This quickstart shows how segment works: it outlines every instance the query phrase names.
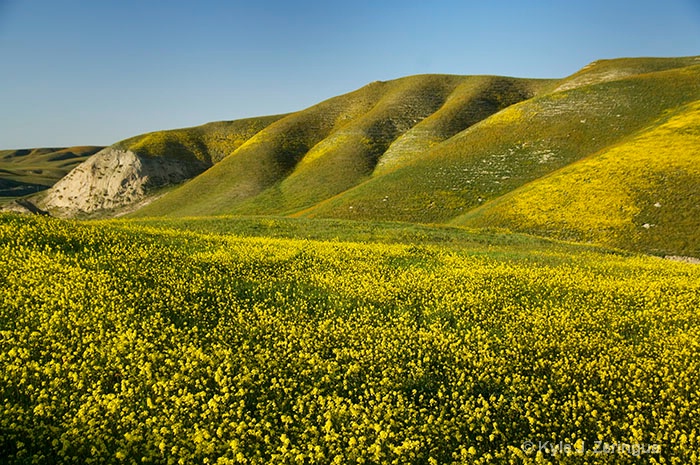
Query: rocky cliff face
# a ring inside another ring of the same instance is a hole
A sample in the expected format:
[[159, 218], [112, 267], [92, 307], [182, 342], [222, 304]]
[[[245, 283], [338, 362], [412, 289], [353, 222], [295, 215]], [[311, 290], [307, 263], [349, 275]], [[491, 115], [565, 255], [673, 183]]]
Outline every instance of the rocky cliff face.
[[40, 199], [36, 200], [36, 206], [56, 216], [73, 216], [105, 210], [113, 210], [136, 204], [147, 198], [154, 189], [182, 182], [199, 174], [208, 167], [205, 163], [157, 157], [146, 157], [140, 156], [131, 151], [121, 150], [109, 147], [101, 151], [74, 169], [58, 182]]

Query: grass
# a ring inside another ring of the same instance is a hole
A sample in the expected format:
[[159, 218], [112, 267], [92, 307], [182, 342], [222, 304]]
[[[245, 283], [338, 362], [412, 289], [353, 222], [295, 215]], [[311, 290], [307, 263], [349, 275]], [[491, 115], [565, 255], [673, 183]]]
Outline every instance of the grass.
[[185, 161], [196, 161], [203, 162], [210, 166], [220, 161], [231, 153], [260, 131], [284, 115], [260, 117], [228, 121], [216, 122], [194, 127], [153, 132], [137, 136], [114, 144], [115, 149], [130, 150], [139, 155], [147, 157], [166, 157], [178, 159]]
[[[357, 121], [344, 127], [338, 136], [329, 137], [309, 151], [296, 168], [274, 191], [282, 194], [272, 202], [265, 199], [237, 208], [236, 212], [275, 212], [299, 210], [341, 193], [367, 179], [400, 165], [408, 164], [424, 153], [424, 144], [433, 145], [474, 124], [501, 109], [530, 97], [538, 81], [488, 77], [420, 76], [420, 80], [408, 81], [398, 90], [388, 94], [369, 112]], [[274, 210], [269, 206], [283, 204], [283, 209]]]
[[[361, 118], [376, 107], [384, 96], [400, 84], [376, 82], [352, 93], [328, 100], [308, 109], [291, 115], [270, 126], [237, 150], [232, 156], [177, 192], [163, 198], [143, 210], [144, 216], [172, 212], [176, 215], [192, 215], [226, 213], [243, 201], [277, 184], [292, 172], [297, 164], [310, 150], [326, 138]], [[362, 165], [362, 160], [356, 160], [356, 165]], [[349, 145], [351, 151], [355, 148]]]
[[459, 219], [454, 223], [475, 226], [503, 226], [514, 230], [580, 241], [589, 241], [659, 254], [671, 254], [700, 256], [700, 117], [700, 101], [696, 101], [666, 115], [634, 137], [518, 189]]
[[421, 246], [438, 246], [453, 250], [489, 251], [489, 253], [515, 256], [519, 254], [526, 255], [531, 251], [545, 248], [562, 255], [574, 254], [589, 251], [614, 254], [627, 254], [619, 250], [602, 248], [589, 245], [581, 245], [524, 234], [491, 230], [487, 228], [473, 229], [461, 227], [394, 222], [371, 222], [336, 219], [313, 219], [272, 216], [237, 216], [167, 218], [149, 218], [109, 220], [104, 224], [110, 225], [117, 224], [129, 227], [176, 231], [206, 235], [259, 237], [330, 242], [353, 242], [387, 244], [403, 244]]
[[564, 90], [587, 85], [615, 80], [625, 77], [678, 69], [700, 64], [700, 57], [679, 57], [675, 58], [630, 58], [599, 60], [592, 63], [582, 69], [578, 72], [564, 79], [556, 86], [554, 90]]
[[426, 118], [393, 142], [386, 152], [382, 155], [373, 175], [380, 175], [411, 163], [427, 155], [432, 148], [473, 125], [512, 105], [540, 94], [557, 80], [516, 79], [493, 76], [475, 76], [462, 80], [449, 96], [441, 108]]

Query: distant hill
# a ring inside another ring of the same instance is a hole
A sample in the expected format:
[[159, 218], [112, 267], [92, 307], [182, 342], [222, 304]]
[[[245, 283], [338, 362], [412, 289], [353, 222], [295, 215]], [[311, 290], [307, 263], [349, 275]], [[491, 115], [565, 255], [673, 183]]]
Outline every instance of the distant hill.
[[[676, 58], [632, 58], [596, 61], [565, 79], [538, 80], [488, 76], [418, 75], [369, 85], [292, 114], [152, 133], [115, 144], [103, 163], [102, 176], [110, 172], [107, 161], [133, 153], [131, 164], [151, 164], [149, 170], [133, 170], [129, 197], [133, 216], [176, 217], [248, 214], [266, 214], [494, 227], [655, 253], [699, 256], [700, 117], [700, 57]], [[83, 169], [81, 176], [65, 178], [36, 203], [55, 214], [104, 214], [114, 210], [117, 189], [76, 190], [77, 184], [91, 184], [101, 171]], [[59, 188], [73, 192], [70, 206], [58, 202]]]
[[70, 171], [90, 156], [102, 149], [102, 147], [86, 146], [81, 147], [59, 148], [42, 148], [11, 150], [0, 150], [0, 202], [4, 199], [19, 197], [38, 192], [49, 188]]

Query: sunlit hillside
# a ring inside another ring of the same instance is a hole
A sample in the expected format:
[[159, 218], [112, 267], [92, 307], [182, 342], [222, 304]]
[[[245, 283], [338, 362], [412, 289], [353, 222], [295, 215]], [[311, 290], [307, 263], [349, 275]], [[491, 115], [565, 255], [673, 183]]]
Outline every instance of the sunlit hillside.
[[[700, 97], [700, 57], [679, 58], [631, 58], [597, 61], [564, 79], [525, 79], [489, 76], [419, 75], [371, 84], [291, 114], [214, 123], [191, 128], [153, 132], [119, 142], [74, 169], [47, 192], [21, 200], [27, 211], [35, 207], [61, 217], [99, 218], [128, 214], [132, 217], [192, 217], [230, 215], [260, 215], [492, 227], [659, 254], [699, 255], [697, 116]], [[17, 182], [10, 176], [0, 176], [4, 184]]]
[[663, 116], [657, 122], [633, 137], [513, 191], [480, 208], [456, 220], [455, 224], [475, 226], [503, 226], [513, 230], [580, 241], [590, 241], [662, 254], [679, 253], [700, 257], [700, 100]]
[[325, 202], [320, 203], [303, 213], [309, 216], [396, 220], [435, 223], [449, 221], [513, 190], [572, 163], [619, 143], [654, 124], [664, 115], [700, 98], [700, 65], [664, 71], [624, 76], [617, 80], [594, 81], [586, 85], [544, 94], [509, 107], [436, 146], [419, 160], [387, 173], [381, 173], [359, 186]]
[[432, 145], [508, 106], [530, 97], [543, 86], [543, 82], [514, 79], [428, 75], [411, 77], [388, 82], [375, 82], [355, 92], [334, 98], [280, 120], [259, 133], [221, 163], [179, 189], [168, 194], [140, 211], [138, 215], [205, 215], [238, 212], [256, 213], [287, 212], [311, 206], [334, 195], [339, 194], [369, 178], [386, 153], [414, 126], [420, 132], [419, 123], [424, 122], [421, 141], [411, 156], [404, 148], [401, 163], [419, 156], [421, 142]]

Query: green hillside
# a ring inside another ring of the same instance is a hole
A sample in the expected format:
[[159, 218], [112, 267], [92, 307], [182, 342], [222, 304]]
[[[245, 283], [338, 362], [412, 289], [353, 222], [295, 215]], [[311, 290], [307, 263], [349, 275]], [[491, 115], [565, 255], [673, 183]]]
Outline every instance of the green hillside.
[[320, 204], [303, 213], [310, 216], [431, 222], [445, 222], [538, 178], [622, 141], [650, 125], [667, 112], [700, 98], [700, 65], [625, 77], [620, 80], [597, 82], [568, 90], [548, 93], [509, 107], [436, 146], [421, 159], [386, 174], [376, 176], [356, 188]]
[[625, 247], [661, 253], [678, 253], [700, 257], [700, 99], [661, 118], [658, 122], [632, 138], [513, 191], [456, 220], [456, 224], [476, 226], [502, 226], [515, 230], [579, 241], [592, 241], [620, 247]]
[[81, 146], [66, 148], [44, 148], [13, 150], [0, 150], [0, 201], [35, 193], [49, 188], [76, 166], [95, 153], [103, 147]]
[[210, 166], [220, 161], [239, 147], [258, 132], [276, 120], [280, 119], [283, 115], [251, 118], [229, 121], [215, 122], [193, 127], [153, 132], [133, 137], [117, 143], [112, 147], [123, 150], [129, 150], [139, 155], [149, 157], [166, 157], [188, 161], [198, 161]]
[[422, 75], [385, 82], [376, 82], [354, 92], [331, 99], [277, 121], [251, 139], [221, 163], [189, 183], [156, 201], [139, 212], [142, 216], [155, 215], [181, 216], [232, 213], [270, 213], [289, 212], [310, 206], [348, 189], [369, 178], [384, 155], [400, 137], [423, 122], [424, 135], [417, 147], [430, 140], [438, 142], [507, 106], [530, 97], [551, 81], [436, 75]]
[[[697, 192], [695, 102], [700, 101], [700, 57], [677, 58], [628, 58], [593, 62], [568, 78], [539, 80], [491, 76], [422, 75], [374, 83], [292, 114], [207, 124], [199, 127], [149, 133], [123, 141], [112, 146], [151, 159], [163, 157], [176, 161], [197, 162], [199, 175], [165, 191], [132, 214], [136, 217], [184, 217], [230, 215], [265, 215], [497, 227], [572, 240], [580, 240], [655, 253], [698, 255]], [[584, 198], [589, 192], [596, 196], [595, 206]], [[175, 185], [193, 175], [189, 173], [179, 177]]]

